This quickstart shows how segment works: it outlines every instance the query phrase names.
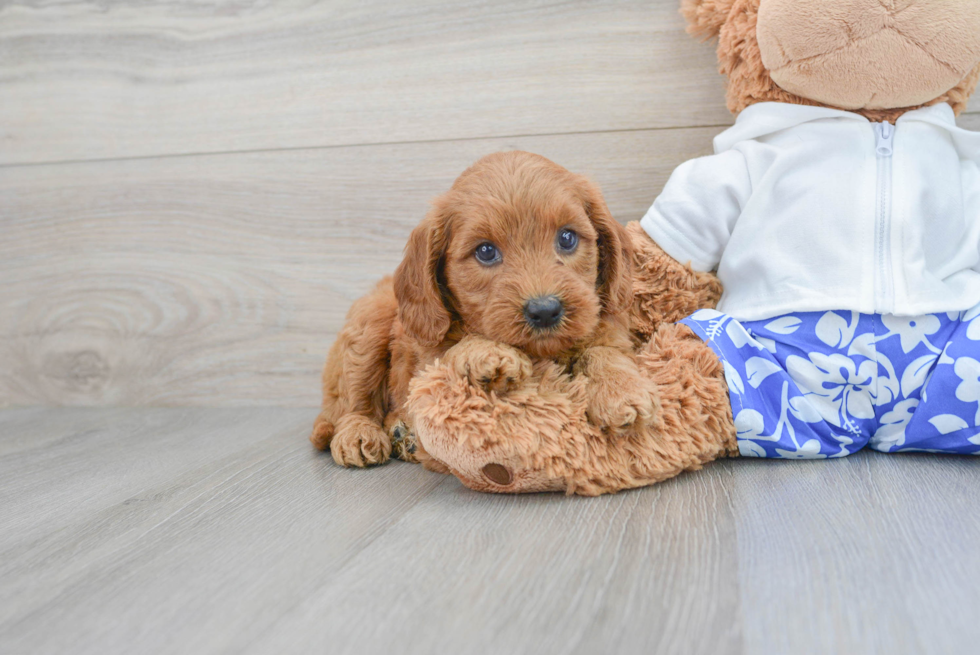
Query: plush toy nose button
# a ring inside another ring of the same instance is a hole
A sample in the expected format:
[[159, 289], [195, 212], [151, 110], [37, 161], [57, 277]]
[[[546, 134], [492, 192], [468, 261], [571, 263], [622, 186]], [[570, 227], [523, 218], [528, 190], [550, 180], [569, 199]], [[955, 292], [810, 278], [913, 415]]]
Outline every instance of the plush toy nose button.
[[509, 469], [502, 465], [497, 463], [491, 463], [486, 465], [482, 468], [482, 472], [487, 479], [501, 486], [507, 486], [512, 483], [513, 478]]

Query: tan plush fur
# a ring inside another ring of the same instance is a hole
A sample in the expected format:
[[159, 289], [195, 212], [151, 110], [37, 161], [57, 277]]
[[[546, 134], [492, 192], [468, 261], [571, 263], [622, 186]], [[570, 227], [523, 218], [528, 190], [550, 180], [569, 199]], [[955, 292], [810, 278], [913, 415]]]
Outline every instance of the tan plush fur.
[[890, 0], [852, 0], [846, 4], [821, 0], [765, 0], [759, 7], [756, 31], [763, 62], [773, 79], [782, 89], [827, 105], [850, 110], [860, 109], [877, 110], [920, 105], [931, 102], [962, 82], [980, 61], [980, 4], [975, 0]]
[[[780, 87], [765, 66], [757, 35], [757, 24], [760, 2], [769, 0], [682, 0], [682, 11], [689, 21], [689, 32], [702, 38], [718, 38], [717, 52], [720, 72], [728, 77], [727, 103], [731, 112], [737, 114], [750, 105], [768, 101], [817, 106], [828, 105], [816, 99], [795, 94]], [[928, 101], [900, 103], [898, 107], [879, 108], [871, 107], [845, 107], [863, 115], [870, 120], [895, 122], [901, 115], [915, 108], [948, 102], [957, 114], [965, 110], [969, 99], [980, 79], [980, 60], [974, 59], [973, 67], [958, 84]], [[820, 0], [820, 10], [828, 12], [835, 6], [842, 8], [851, 3], [840, 0]], [[880, 63], [876, 60], [856, 59], [852, 67], [862, 66], [873, 70]], [[963, 51], [973, 48], [975, 35], [967, 34], [968, 39], [961, 44]], [[791, 5], [802, 0], [776, 0], [781, 3]], [[896, 1], [879, 0], [886, 5], [895, 5]], [[905, 0], [902, 5], [914, 4], [909, 0]], [[806, 25], [802, 18], [796, 25]], [[787, 60], [780, 63], [786, 66], [790, 64]]]
[[[510, 346], [477, 337], [462, 340], [412, 380], [408, 406], [415, 417], [419, 438], [432, 458], [428, 466], [442, 466], [474, 490], [507, 493], [563, 490], [569, 493], [595, 495], [655, 483], [719, 458], [738, 454], [723, 368], [712, 351], [685, 327], [673, 323], [703, 307], [714, 307], [723, 291], [717, 279], [671, 259], [634, 223], [626, 228], [633, 254], [633, 302], [630, 328], [641, 378], [653, 384], [658, 408], [655, 418], [609, 434], [588, 421], [589, 366], [569, 369], [546, 358], [531, 358]], [[821, 106], [822, 93], [841, 93], [826, 81], [836, 75], [860, 75], [881, 64], [866, 49], [852, 48], [857, 55], [847, 59], [851, 46], [886, 31], [903, 30], [898, 42], [888, 33], [878, 54], [901, 58], [888, 73], [864, 78], [888, 87], [852, 108], [873, 121], [894, 120], [913, 108], [947, 102], [960, 114], [980, 79], [977, 33], [969, 27], [972, 13], [956, 26], [957, 12], [935, 9], [944, 1], [974, 12], [976, 0], [761, 0], [774, 10], [767, 35], [787, 84], [810, 85], [807, 98], [780, 87], [765, 66], [757, 35], [760, 0], [683, 0], [681, 9], [690, 22], [689, 32], [704, 38], [718, 37], [718, 56], [721, 72], [728, 76], [728, 107], [735, 113], [754, 103], [772, 101]], [[475, 383], [464, 373], [488, 359], [510, 380], [506, 388], [490, 389]], [[930, 99], [928, 91], [940, 76], [929, 72], [944, 57], [943, 74], [953, 75], [949, 87]], [[784, 39], [814, 50], [814, 58], [793, 58], [782, 45]], [[833, 20], [811, 39], [807, 30], [824, 24], [822, 12]], [[897, 69], [901, 83], [887, 83]], [[821, 77], [820, 65], [832, 74]], [[867, 12], [850, 13], [861, 5]]]
[[[458, 343], [480, 337], [484, 342], [505, 344], [573, 373], [582, 380], [586, 415], [592, 424], [613, 434], [651, 419], [656, 401], [649, 382], [639, 374], [632, 352], [628, 315], [633, 299], [631, 284], [631, 246], [623, 227], [611, 217], [597, 186], [542, 157], [520, 151], [487, 156], [463, 173], [411, 235], [404, 259], [393, 277], [384, 279], [370, 294], [352, 305], [346, 324], [329, 353], [323, 372], [323, 409], [309, 438], [317, 449], [330, 449], [338, 465], [359, 466], [384, 463], [394, 452], [405, 459], [427, 461], [432, 468], [442, 469], [415, 446], [411, 413], [405, 411], [409, 382], [414, 374]], [[471, 356], [455, 373], [486, 393], [502, 393], [516, 386], [522, 368], [491, 350]], [[545, 297], [555, 298], [562, 310], [556, 324], [534, 327], [524, 309], [529, 300]], [[491, 244], [500, 257], [489, 263], [477, 260], [478, 249]], [[577, 238], [575, 248], [559, 248], [558, 234], [570, 230]]]
[[688, 316], [701, 308], [714, 308], [720, 300], [723, 289], [717, 277], [709, 273], [696, 272], [688, 266], [681, 266], [647, 236], [638, 222], [631, 222], [626, 228], [631, 242], [633, 254], [633, 289], [634, 293], [630, 327], [638, 347], [648, 341], [665, 321], [671, 323]]

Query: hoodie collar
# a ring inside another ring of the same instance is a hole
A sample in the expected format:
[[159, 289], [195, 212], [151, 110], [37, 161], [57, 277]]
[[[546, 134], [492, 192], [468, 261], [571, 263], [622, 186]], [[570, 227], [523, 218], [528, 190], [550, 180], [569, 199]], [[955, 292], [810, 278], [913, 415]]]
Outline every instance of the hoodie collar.
[[730, 149], [740, 142], [754, 139], [788, 129], [805, 123], [823, 119], [836, 118], [856, 120], [867, 123], [868, 119], [856, 113], [831, 108], [775, 102], [765, 102], [752, 105], [743, 110], [736, 119], [735, 125], [718, 135], [714, 141], [715, 152], [720, 153]]
[[[868, 119], [857, 113], [833, 108], [774, 102], [765, 102], [749, 106], [740, 113], [734, 126], [718, 135], [714, 141], [715, 152], [720, 153], [730, 149], [740, 142], [754, 139], [798, 126], [805, 123], [825, 119], [844, 119], [870, 123]], [[980, 134], [961, 129], [956, 126], [954, 113], [951, 106], [945, 102], [908, 112], [900, 117], [897, 122], [918, 121], [933, 124], [969, 141], [980, 139]]]

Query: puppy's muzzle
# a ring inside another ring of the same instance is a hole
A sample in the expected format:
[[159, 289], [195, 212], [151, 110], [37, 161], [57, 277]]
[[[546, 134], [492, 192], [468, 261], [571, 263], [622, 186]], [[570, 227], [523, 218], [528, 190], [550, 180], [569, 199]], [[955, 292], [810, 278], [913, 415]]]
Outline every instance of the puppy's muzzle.
[[546, 329], [556, 326], [564, 315], [564, 307], [562, 302], [556, 295], [549, 295], [533, 298], [527, 301], [524, 307], [524, 314], [526, 322], [534, 329]]

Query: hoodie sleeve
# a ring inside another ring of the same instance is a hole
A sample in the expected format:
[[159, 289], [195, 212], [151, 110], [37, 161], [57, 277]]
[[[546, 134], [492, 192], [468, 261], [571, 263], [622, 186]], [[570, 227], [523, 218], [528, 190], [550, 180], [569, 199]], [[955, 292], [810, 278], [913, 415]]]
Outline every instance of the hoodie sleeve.
[[972, 269], [980, 273], [980, 166], [972, 162], [966, 169], [963, 177], [964, 191], [964, 202], [967, 224], [971, 226], [976, 241], [975, 246], [977, 253], [977, 260]]
[[737, 150], [728, 150], [720, 154], [696, 159], [684, 163], [675, 170], [662, 192], [641, 222], [643, 229], [664, 251], [681, 263], [689, 262], [696, 271], [710, 271], [717, 268], [736, 222], [751, 193], [751, 183], [744, 155]]

